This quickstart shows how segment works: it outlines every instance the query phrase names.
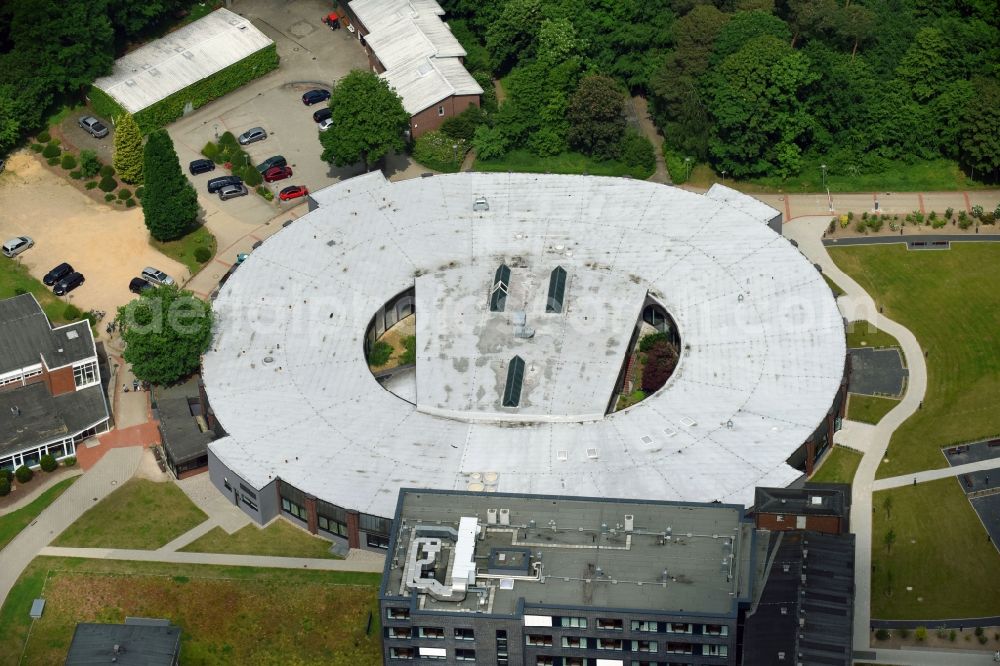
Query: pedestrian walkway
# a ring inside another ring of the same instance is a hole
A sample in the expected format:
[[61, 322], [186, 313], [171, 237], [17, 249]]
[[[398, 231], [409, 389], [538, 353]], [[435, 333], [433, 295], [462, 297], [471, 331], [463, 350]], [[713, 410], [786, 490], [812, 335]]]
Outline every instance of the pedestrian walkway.
[[183, 548], [206, 534], [214, 528], [218, 527], [218, 523], [214, 520], [210, 518], [179, 536], [173, 540], [157, 549], [159, 551], [164, 551], [168, 552], [177, 551]]
[[871, 447], [873, 438], [875, 434], [875, 425], [844, 419], [842, 422], [841, 429], [834, 432], [834, 443], [840, 446], [851, 449], [863, 454], [867, 453]]
[[46, 556], [86, 558], [90, 559], [162, 562], [181, 564], [198, 564], [271, 568], [307, 569], [330, 571], [344, 571], [382, 573], [385, 560], [380, 556], [377, 561], [366, 557], [354, 558], [349, 557], [342, 560], [328, 559], [284, 557], [172, 551], [88, 548], [44, 547], [39, 554]]
[[141, 459], [142, 449], [137, 447], [110, 450], [94, 467], [71, 486], [0, 552], [0, 560], [4, 564], [0, 569], [0, 606], [5, 599], [20, 575], [41, 550], [81, 516], [88, 509], [126, 482], [135, 473]]
[[93, 467], [112, 449], [140, 446], [145, 447], [161, 443], [160, 434], [156, 422], [152, 421], [127, 428], [117, 428], [101, 434], [95, 438], [100, 443], [95, 446], [86, 445], [78, 447], [76, 453], [78, 463], [85, 472]]
[[206, 516], [230, 535], [251, 523], [250, 517], [232, 503], [230, 498], [219, 491], [212, 483], [208, 473], [202, 473], [177, 481], [177, 485]]
[[35, 480], [24, 495], [19, 497], [14, 501], [0, 508], [0, 516], [11, 513], [29, 504], [35, 500], [46, 490], [60, 482], [80, 475], [83, 471], [78, 467], [73, 468], [63, 468], [54, 473], [47, 473], [44, 475], [35, 474]]
[[894, 477], [874, 481], [873, 491], [877, 491], [928, 482], [946, 478], [959, 476], [963, 474], [1000, 468], [1000, 460], [983, 460], [956, 466], [930, 470]]

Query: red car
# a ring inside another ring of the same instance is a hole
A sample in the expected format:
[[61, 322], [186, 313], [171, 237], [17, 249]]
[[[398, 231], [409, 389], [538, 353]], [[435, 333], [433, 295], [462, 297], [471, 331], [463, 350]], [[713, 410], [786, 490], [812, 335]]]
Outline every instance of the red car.
[[285, 179], [290, 178], [293, 174], [292, 168], [287, 166], [274, 166], [264, 172], [263, 176], [264, 182], [274, 182]]
[[305, 186], [295, 185], [283, 189], [280, 191], [279, 196], [280, 200], [287, 201], [302, 197], [308, 195], [308, 190]]

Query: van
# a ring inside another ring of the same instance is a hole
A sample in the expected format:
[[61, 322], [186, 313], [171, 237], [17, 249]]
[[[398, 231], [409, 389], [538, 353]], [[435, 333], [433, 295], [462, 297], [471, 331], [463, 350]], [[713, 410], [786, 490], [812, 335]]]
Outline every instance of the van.
[[215, 169], [215, 165], [212, 160], [204, 159], [196, 159], [198, 160], [191, 161], [189, 165], [189, 170], [192, 175], [197, 175], [213, 171]]

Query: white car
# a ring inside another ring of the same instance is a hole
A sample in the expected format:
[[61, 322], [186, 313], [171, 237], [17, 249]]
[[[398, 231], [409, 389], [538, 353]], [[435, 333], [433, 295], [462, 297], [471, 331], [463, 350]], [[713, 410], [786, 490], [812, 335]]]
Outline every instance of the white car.
[[32, 238], [25, 236], [12, 238], [3, 243], [2, 250], [4, 255], [11, 258], [33, 246], [34, 242]]
[[165, 285], [172, 285], [176, 282], [171, 277], [162, 271], [152, 267], [145, 267], [141, 272], [140, 277], [151, 284], [156, 286]]
[[318, 123], [318, 127], [321, 132], [325, 131], [331, 127], [333, 123], [332, 118], [327, 118]]

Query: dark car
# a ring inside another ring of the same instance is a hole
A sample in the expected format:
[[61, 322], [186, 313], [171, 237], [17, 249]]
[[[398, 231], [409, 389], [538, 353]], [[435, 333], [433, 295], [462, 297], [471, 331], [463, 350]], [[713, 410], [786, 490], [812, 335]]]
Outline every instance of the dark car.
[[155, 287], [144, 279], [136, 277], [131, 280], [129, 284], [129, 291], [136, 294], [140, 294]]
[[242, 179], [237, 176], [229, 175], [210, 179], [207, 183], [207, 187], [208, 193], [213, 194], [217, 192], [224, 187], [228, 185], [233, 185], [242, 184]]
[[48, 272], [43, 278], [43, 283], [47, 286], [52, 286], [70, 274], [74, 272], [73, 266], [65, 262], [60, 264]]
[[78, 272], [73, 272], [55, 284], [54, 291], [55, 295], [63, 296], [82, 284], [83, 284], [85, 280], [83, 275]]
[[287, 187], [281, 190], [279, 194], [279, 199], [282, 201], [288, 201], [308, 195], [308, 189], [304, 186], [296, 185]]
[[314, 89], [308, 91], [302, 95], [302, 103], [308, 106], [330, 99], [331, 94], [330, 91], [323, 89]]
[[191, 162], [190, 161], [189, 168], [191, 175], [197, 175], [213, 171], [215, 169], [215, 165], [213, 161], [208, 159], [199, 159]]
[[269, 168], [269, 169], [263, 173], [263, 178], [265, 182], [274, 182], [285, 179], [290, 178], [293, 174], [292, 168], [287, 166], [277, 166]]
[[273, 167], [282, 167], [287, 166], [287, 161], [282, 155], [276, 155], [268, 158], [256, 166], [257, 171], [263, 174]]
[[332, 115], [332, 110], [328, 107], [324, 107], [314, 112], [313, 115], [314, 122], [319, 123], [331, 117]]

